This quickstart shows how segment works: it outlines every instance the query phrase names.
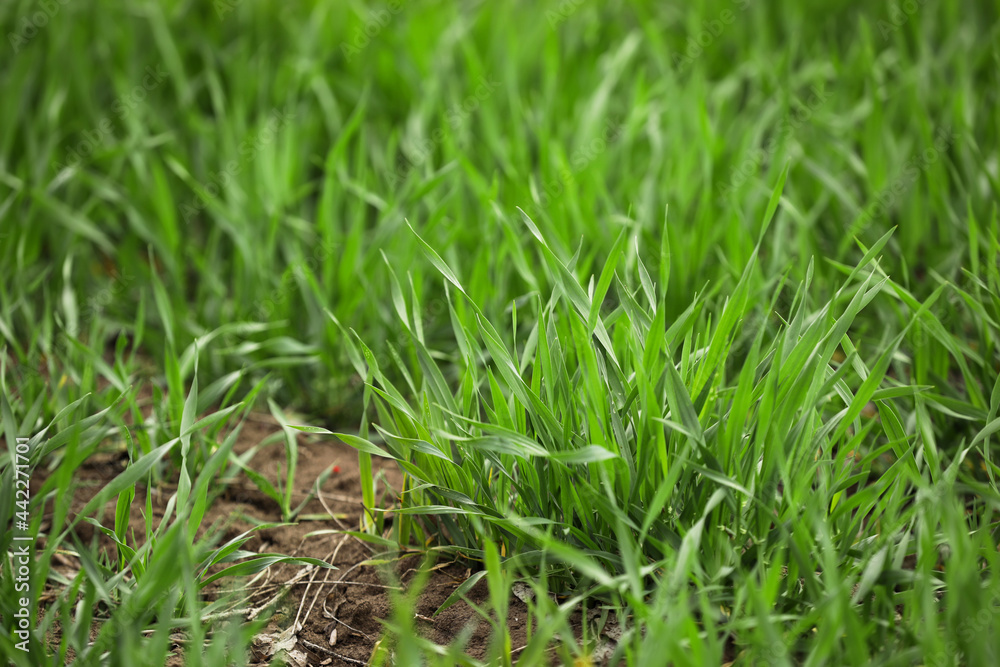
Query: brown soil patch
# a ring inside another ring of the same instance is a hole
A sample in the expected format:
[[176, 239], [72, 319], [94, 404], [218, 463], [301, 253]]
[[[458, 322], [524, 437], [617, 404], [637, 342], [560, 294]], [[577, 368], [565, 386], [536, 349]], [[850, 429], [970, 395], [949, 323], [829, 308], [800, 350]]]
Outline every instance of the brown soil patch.
[[[342, 534], [309, 535], [318, 531], [358, 528], [362, 516], [360, 473], [356, 451], [336, 440], [298, 434], [298, 465], [292, 507], [296, 507], [312, 490], [316, 480], [333, 466], [338, 467], [322, 487], [322, 500], [314, 498], [304, 507], [299, 524], [257, 532], [242, 549], [316, 558], [332, 563], [338, 570], [306, 570], [300, 565], [273, 566], [247, 588], [252, 609], [272, 601], [273, 615], [265, 632], [277, 634], [297, 620], [302, 626], [297, 649], [306, 654], [308, 665], [365, 665], [382, 633], [381, 621], [392, 614], [388, 585], [376, 566], [360, 564], [378, 554], [360, 541]], [[435, 618], [433, 613], [471, 573], [470, 563], [437, 563], [418, 601], [416, 624], [425, 637], [440, 644], [450, 644], [469, 623], [476, 625], [464, 650], [473, 657], [481, 657], [490, 642], [490, 627], [464, 602], [458, 602]], [[208, 509], [202, 525], [219, 527], [223, 541], [234, 537], [253, 526], [245, 517], [268, 522], [281, 521], [280, 506], [258, 489], [246, 475], [240, 472]], [[76, 472], [73, 512], [77, 512], [109, 481], [124, 470], [128, 458], [122, 450], [94, 454]], [[233, 452], [244, 453], [281, 429], [270, 415], [254, 414], [247, 421]], [[273, 483], [285, 475], [285, 451], [281, 440], [259, 450], [249, 464]], [[403, 478], [392, 461], [376, 459], [376, 496], [391, 504]], [[513, 649], [527, 644], [527, 605], [512, 596], [508, 611]], [[113, 559], [118, 556], [112, 542], [88, 523], [80, 522], [74, 531], [84, 544], [95, 542]], [[410, 554], [395, 561], [394, 573], [404, 586], [412, 580], [421, 562], [420, 554]], [[145, 534], [145, 489], [139, 487], [129, 521], [136, 537]], [[151, 492], [155, 526], [159, 521], [175, 486], [165, 484]], [[73, 556], [58, 555], [51, 567], [73, 577], [80, 564]], [[488, 595], [485, 577], [467, 595], [477, 605], [487, 605]], [[226, 578], [205, 590], [210, 598], [231, 590], [235, 581]], [[112, 528], [115, 503], [112, 499], [97, 518], [104, 525]], [[267, 665], [270, 661], [260, 646], [252, 648], [253, 665]], [[40, 486], [51, 471], [40, 468], [33, 477], [33, 485]], [[60, 591], [53, 588], [42, 597], [50, 602]], [[42, 523], [43, 534], [50, 528], [47, 517]]]

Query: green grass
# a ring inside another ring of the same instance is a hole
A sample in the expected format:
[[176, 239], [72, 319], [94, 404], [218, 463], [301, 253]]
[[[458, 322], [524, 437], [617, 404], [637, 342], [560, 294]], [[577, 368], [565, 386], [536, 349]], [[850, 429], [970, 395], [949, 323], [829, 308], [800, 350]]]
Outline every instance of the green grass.
[[[582, 604], [601, 609], [625, 630], [614, 655], [630, 664], [991, 664], [1000, 659], [996, 433], [1000, 428], [1000, 250], [997, 98], [1000, 16], [989, 4], [715, 1], [673, 7], [652, 3], [205, 3], [131, 1], [0, 6], [5, 45], [0, 108], [0, 418], [10, 454], [0, 459], [2, 550], [14, 549], [16, 437], [31, 437], [31, 464], [49, 476], [29, 505], [34, 536], [44, 513], [53, 520], [32, 561], [30, 607], [42, 613], [28, 656], [14, 650], [16, 560], [5, 559], [0, 580], [0, 652], [18, 664], [62, 664], [70, 650], [84, 664], [165, 664], [171, 631], [187, 633], [190, 664], [241, 661], [255, 627], [214, 621], [231, 602], [199, 598], [212, 558], [235, 558], [238, 577], [266, 564], [200, 530], [217, 478], [243, 474], [233, 428], [253, 409], [270, 411], [282, 424], [286, 460], [279, 485], [246, 471], [291, 522], [300, 514], [290, 495], [297, 455], [292, 426], [333, 433], [358, 448], [363, 472], [376, 456], [395, 459], [406, 475], [388, 545], [374, 536], [386, 527], [371, 484], [363, 490], [370, 516], [358, 530], [389, 550], [426, 544], [431, 554], [481, 562], [498, 619], [515, 580], [537, 589], [532, 613], [540, 625], [526, 648], [512, 647], [500, 621], [485, 663], [583, 661], [599, 639], [570, 637], [569, 618]], [[94, 452], [126, 452], [130, 465], [100, 496], [118, 500], [118, 517], [70, 513], [74, 473]], [[414, 634], [413, 591], [398, 598], [378, 659], [472, 664], [459, 647], [434, 647]], [[135, 492], [163, 481], [178, 482], [171, 513], [138, 537], [123, 529]], [[73, 538], [72, 524], [97, 520], [119, 547], [114, 559]], [[77, 552], [86, 567], [64, 582], [48, 565], [58, 548]], [[46, 580], [63, 593], [38, 609]], [[47, 650], [44, 635], [59, 623], [61, 643]], [[103, 638], [87, 636], [96, 617]]]

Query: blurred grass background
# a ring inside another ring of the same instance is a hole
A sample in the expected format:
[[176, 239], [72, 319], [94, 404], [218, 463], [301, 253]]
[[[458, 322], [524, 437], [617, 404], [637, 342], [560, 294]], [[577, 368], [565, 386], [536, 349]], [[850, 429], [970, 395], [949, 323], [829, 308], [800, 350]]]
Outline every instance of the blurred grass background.
[[[278, 367], [283, 399], [322, 414], [352, 402], [345, 359], [324, 307], [374, 341], [395, 340], [385, 261], [410, 274], [432, 341], [447, 348], [445, 308], [431, 309], [442, 290], [403, 223], [405, 218], [460, 271], [474, 297], [493, 315], [538, 286], [526, 272], [514, 205], [532, 214], [566, 259], [579, 249], [577, 269], [582, 276], [601, 263], [625, 217], [639, 224], [641, 252], [658, 248], [664, 210], [670, 206], [670, 312], [677, 315], [701, 289], [725, 291], [748, 259], [769, 191], [784, 163], [791, 161], [784, 210], [766, 244], [761, 282], [789, 269], [790, 280], [801, 280], [810, 256], [857, 259], [849, 229], [869, 243], [897, 225], [885, 266], [925, 295], [937, 276], [956, 278], [968, 241], [968, 216], [990, 226], [996, 189], [996, 7], [988, 3], [969, 11], [945, 2], [924, 2], [912, 13], [847, 2], [761, 3], [708, 1], [683, 7], [646, 3], [309, 3], [99, 2], [57, 4], [47, 24], [30, 31], [22, 23], [44, 10], [32, 3], [6, 3], [1, 18], [16, 40], [2, 70], [4, 89], [13, 92], [0, 107], [4, 282], [0, 296], [0, 324], [13, 362], [78, 385], [87, 354], [57, 341], [67, 331], [94, 351], [143, 322], [143, 349], [152, 360], [234, 322], [267, 323], [253, 334], [225, 328], [200, 368], [209, 377], [249, 365]], [[837, 271], [820, 261], [814, 286], [820, 292]], [[43, 379], [23, 379], [28, 399], [42, 392]], [[155, 302], [153, 281], [162, 282], [167, 303]]]

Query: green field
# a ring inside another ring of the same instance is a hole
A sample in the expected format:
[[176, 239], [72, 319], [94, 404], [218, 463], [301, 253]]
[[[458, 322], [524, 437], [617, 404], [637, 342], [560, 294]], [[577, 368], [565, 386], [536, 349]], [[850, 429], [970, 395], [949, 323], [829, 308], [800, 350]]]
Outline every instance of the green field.
[[[0, 655], [12, 665], [430, 664], [435, 665], [1000, 665], [1000, 335], [1000, 7], [996, 3], [703, 0], [696, 2], [276, 2], [264, 0], [13, 0], [0, 8], [0, 429], [7, 444], [0, 455]], [[283, 651], [258, 650], [289, 598], [292, 617], [315, 619], [301, 586], [289, 584], [267, 605], [241, 588], [309, 573], [349, 579], [363, 573], [387, 587], [385, 621], [315, 650], [285, 630]], [[263, 549], [300, 529], [368, 554], [330, 569], [329, 548]], [[314, 497], [339, 476], [350, 512], [330, 518]], [[465, 626], [441, 627], [458, 604], [486, 636], [477, 646]], [[445, 565], [461, 575], [443, 600], [433, 598]], [[251, 441], [246, 430], [267, 421], [274, 433]], [[230, 499], [250, 492], [262, 501], [232, 509]]]

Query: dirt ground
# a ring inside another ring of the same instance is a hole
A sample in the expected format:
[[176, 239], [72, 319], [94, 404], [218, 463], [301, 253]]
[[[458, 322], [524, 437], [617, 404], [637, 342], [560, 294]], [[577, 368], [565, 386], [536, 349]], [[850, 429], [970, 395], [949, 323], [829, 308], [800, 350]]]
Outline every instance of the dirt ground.
[[[268, 638], [277, 639], [296, 621], [301, 625], [296, 648], [310, 665], [366, 665], [383, 630], [380, 620], [391, 616], [389, 584], [374, 565], [360, 564], [378, 553], [353, 537], [333, 533], [309, 536], [313, 532], [358, 528], [361, 517], [361, 487], [357, 451], [333, 439], [298, 434], [299, 455], [293, 508], [305, 498], [323, 472], [336, 466], [321, 490], [323, 497], [310, 499], [297, 525], [260, 531], [244, 546], [245, 550], [318, 558], [337, 566], [336, 571], [288, 564], [272, 567], [252, 584], [247, 608], [272, 608], [276, 611], [252, 651], [253, 665], [270, 665]], [[473, 657], [482, 656], [491, 636], [488, 622], [476, 622], [477, 614], [461, 600], [434, 618], [434, 612], [472, 572], [473, 563], [438, 563], [418, 600], [416, 624], [425, 637], [440, 644], [450, 644], [469, 622], [476, 625], [465, 650]], [[280, 522], [280, 508], [242, 473], [208, 509], [202, 526], [223, 525], [223, 539], [233, 538], [251, 527], [245, 516], [264, 522]], [[123, 471], [127, 460], [124, 451], [93, 455], [78, 472], [73, 510], [78, 511], [103, 485]], [[243, 453], [281, 429], [270, 415], [253, 414], [245, 424], [234, 452]], [[249, 466], [275, 483], [285, 464], [285, 449], [280, 441], [257, 451]], [[527, 644], [527, 605], [513, 596], [509, 608], [510, 643], [514, 650]], [[376, 477], [398, 491], [403, 478], [391, 461], [375, 459]], [[399, 559], [394, 570], [404, 585], [411, 581], [422, 559], [419, 553]], [[166, 485], [153, 491], [154, 525], [161, 517], [175, 487]], [[144, 534], [145, 524], [139, 509], [145, 506], [145, 490], [138, 488], [130, 522], [137, 536]], [[61, 556], [52, 566], [71, 577], [80, 564], [72, 557]], [[477, 605], [487, 603], [488, 595], [485, 577], [467, 595]], [[75, 530], [85, 544], [94, 538], [95, 528], [81, 521]], [[101, 523], [113, 525], [114, 501], [108, 502]], [[99, 534], [97, 539], [111, 555], [116, 553], [110, 540]], [[232, 579], [218, 582], [223, 589], [233, 587]], [[386, 491], [385, 483], [378, 483], [376, 498]], [[46, 472], [38, 470], [37, 483], [42, 483]], [[222, 590], [209, 588], [208, 595], [218, 595]]]

